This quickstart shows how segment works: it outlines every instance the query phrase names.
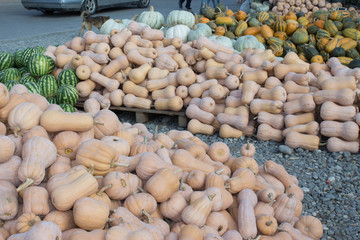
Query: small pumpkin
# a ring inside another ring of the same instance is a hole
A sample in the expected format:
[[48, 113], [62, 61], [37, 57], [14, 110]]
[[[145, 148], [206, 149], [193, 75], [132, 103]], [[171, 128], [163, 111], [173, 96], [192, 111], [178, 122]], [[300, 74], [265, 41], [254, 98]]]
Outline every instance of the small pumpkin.
[[275, 234], [278, 228], [278, 225], [276, 220], [273, 216], [261, 215], [257, 217], [256, 222], [257, 227], [260, 233], [266, 235], [270, 235], [270, 236]]

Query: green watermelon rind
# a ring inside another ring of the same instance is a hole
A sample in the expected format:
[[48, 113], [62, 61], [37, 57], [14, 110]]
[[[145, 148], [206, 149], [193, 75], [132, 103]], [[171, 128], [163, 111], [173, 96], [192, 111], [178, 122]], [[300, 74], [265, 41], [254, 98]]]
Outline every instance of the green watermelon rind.
[[8, 52], [0, 52], [0, 71], [13, 67], [14, 67], [15, 63], [15, 57], [12, 53]]
[[79, 97], [76, 88], [71, 85], [62, 85], [61, 87], [60, 85], [56, 93], [56, 99], [58, 103], [58, 104], [67, 103], [73, 106], [77, 103]]
[[35, 77], [39, 77], [43, 76], [52, 72], [55, 66], [55, 64], [52, 58], [48, 56], [41, 54], [33, 54], [29, 60], [27, 67], [31, 75]]
[[63, 104], [59, 104], [59, 105], [64, 111], [65, 112], [75, 112], [75, 108], [71, 105], [67, 103], [61, 103]]
[[40, 91], [40, 86], [35, 82], [30, 81], [24, 84], [24, 86], [28, 89], [29, 93], [35, 93], [40, 94], [41, 90]]
[[1, 80], [2, 83], [6, 83], [8, 81], [12, 80], [19, 81], [21, 77], [21, 75], [20, 71], [16, 68], [9, 68], [5, 70], [4, 71], [2, 75]]
[[56, 96], [56, 91], [57, 93], [58, 87], [57, 82], [55, 77], [51, 75], [45, 75], [41, 77], [40, 77], [37, 82], [40, 87], [40, 94], [46, 98], [52, 98]]
[[77, 83], [78, 83], [78, 79], [74, 70], [72, 69], [63, 69], [59, 74], [57, 78], [58, 84], [59, 87], [63, 85], [70, 85], [74, 87], [76, 87]]

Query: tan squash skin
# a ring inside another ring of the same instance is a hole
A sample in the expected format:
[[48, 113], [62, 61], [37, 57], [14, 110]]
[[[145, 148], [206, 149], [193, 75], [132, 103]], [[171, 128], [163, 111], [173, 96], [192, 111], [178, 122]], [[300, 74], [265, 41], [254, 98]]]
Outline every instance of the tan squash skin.
[[18, 177], [18, 170], [22, 160], [20, 157], [16, 156], [12, 156], [9, 160], [3, 163], [0, 163], [0, 170], [1, 174], [0, 177], [0, 181], [6, 181], [11, 183], [15, 185], [19, 185], [21, 182]]
[[284, 125], [284, 116], [281, 114], [275, 114], [269, 113], [265, 111], [260, 111], [257, 116], [257, 121], [261, 124], [267, 124], [274, 128], [278, 129], [282, 129]]
[[305, 133], [311, 135], [318, 135], [320, 128], [319, 123], [315, 121], [312, 121], [306, 124], [303, 124], [297, 125], [284, 129], [282, 133], [284, 137], [286, 137], [287, 133], [291, 131], [295, 131], [301, 133]]
[[73, 212], [70, 210], [64, 212], [62, 211], [53, 210], [46, 215], [44, 219], [46, 221], [51, 221], [57, 224], [60, 228], [62, 232], [76, 227], [73, 217]]
[[40, 240], [55, 239], [62, 239], [62, 233], [60, 229], [55, 223], [48, 221], [41, 221], [33, 225], [33, 226], [30, 230], [25, 233], [25, 240], [28, 239], [36, 239]]
[[49, 195], [46, 189], [42, 187], [36, 186], [31, 186], [27, 188], [26, 188], [23, 194], [23, 211], [26, 213], [30, 213], [30, 212], [40, 216], [45, 215], [49, 213], [50, 209], [48, 202]]
[[0, 108], [2, 108], [9, 102], [10, 96], [9, 92], [6, 86], [2, 83], [0, 85]]
[[[154, 197], [157, 202], [163, 202], [169, 199], [171, 195], [179, 189], [180, 183], [179, 179], [176, 175], [177, 170], [174, 172], [173, 170], [165, 168], [161, 168], [163, 169], [160, 169], [149, 179], [145, 185], [145, 189]], [[163, 187], [159, 186], [163, 185]]]
[[320, 111], [320, 115], [323, 120], [330, 121], [334, 120], [337, 121], [353, 121], [356, 114], [356, 108], [353, 106], [340, 106], [330, 101], [326, 101], [326, 102], [322, 104]]
[[307, 113], [292, 115], [286, 115], [284, 119], [286, 128], [292, 127], [293, 126], [302, 124], [306, 124], [310, 122], [315, 120], [315, 118], [314, 113], [310, 112], [311, 113]]
[[323, 227], [321, 222], [316, 218], [312, 216], [303, 216], [299, 218], [299, 220], [295, 223], [294, 227], [300, 231], [303, 234], [312, 239], [321, 239], [321, 238], [323, 234]]
[[[51, 198], [51, 200], [56, 209], [62, 211], [66, 211], [72, 208], [76, 201], [78, 199], [96, 192], [98, 188], [98, 184], [96, 178], [91, 174], [87, 170], [84, 166], [78, 165], [65, 172], [54, 176], [49, 180], [47, 184], [47, 188]], [[74, 189], [77, 194], [75, 195]]]
[[16, 189], [14, 185], [6, 181], [0, 181], [0, 205], [1, 203], [0, 219], [5, 221], [14, 219], [18, 212], [18, 195]]
[[90, 130], [93, 126], [94, 122], [92, 116], [86, 113], [68, 113], [50, 110], [44, 112], [41, 116], [40, 121], [40, 125], [45, 128], [49, 132], [57, 132], [66, 130], [75, 131], [86, 131]]
[[321, 104], [327, 101], [331, 101], [338, 104], [346, 106], [347, 105], [351, 105], [354, 103], [355, 99], [355, 92], [349, 88], [343, 88], [339, 90], [333, 89], [335, 90], [323, 90], [314, 92], [313, 97], [314, 95], [314, 100], [316, 104]]
[[285, 106], [285, 104], [283, 102], [276, 100], [277, 101], [258, 99], [254, 99], [250, 104], [250, 110], [252, 114], [257, 115], [259, 112], [264, 111], [275, 114], [278, 114], [282, 112], [283, 106]]
[[320, 128], [321, 134], [327, 137], [339, 137], [347, 141], [354, 141], [358, 139], [359, 135], [359, 127], [355, 122], [351, 121], [344, 122], [330, 121], [322, 121], [320, 125]]
[[0, 150], [2, 153], [0, 157], [0, 163], [5, 163], [11, 159], [15, 152], [16, 148], [16, 146], [14, 142], [12, 141], [10, 137], [6, 136], [0, 136]]
[[74, 205], [73, 210], [75, 224], [83, 229], [88, 230], [102, 229], [105, 225], [107, 221], [109, 213], [109, 206], [102, 201], [87, 197], [84, 197], [77, 200]]
[[310, 240], [313, 238], [310, 238], [302, 234], [298, 229], [294, 228], [291, 224], [286, 222], [279, 225], [280, 228], [285, 230], [292, 238], [292, 239], [305, 240]]
[[255, 185], [255, 176], [253, 173], [253, 171], [247, 168], [239, 168], [233, 173], [232, 177], [227, 180], [226, 179], [226, 184], [230, 185], [229, 186], [229, 192], [233, 194], [236, 193], [240, 192], [242, 190], [247, 188], [252, 189]]
[[352, 142], [342, 140], [342, 139], [336, 137], [332, 137], [327, 140], [327, 144], [326, 146], [328, 151], [331, 152], [343, 152], [348, 151], [352, 153], [358, 153], [359, 151], [359, 145], [358, 141], [350, 141]]
[[239, 231], [243, 239], [255, 238], [257, 234], [256, 221], [254, 210], [254, 206], [256, 205], [256, 201], [254, 205], [245, 194], [249, 194], [256, 198], [257, 200], [255, 193], [252, 191], [248, 189], [243, 189], [238, 196], [239, 200], [238, 217], [238, 223]]

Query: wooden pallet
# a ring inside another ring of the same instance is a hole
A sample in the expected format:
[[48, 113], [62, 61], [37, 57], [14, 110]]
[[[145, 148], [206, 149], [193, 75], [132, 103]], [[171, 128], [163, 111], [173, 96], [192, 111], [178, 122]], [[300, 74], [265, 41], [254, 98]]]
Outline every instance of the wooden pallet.
[[[157, 110], [152, 107], [151, 109], [130, 108], [126, 107], [122, 107], [110, 106], [110, 108], [109, 109], [114, 111], [115, 112], [119, 111], [120, 112], [135, 112], [136, 122], [141, 123], [143, 123], [148, 122], [149, 118], [149, 114], [156, 114], [172, 116], [177, 116], [178, 118], [178, 125], [181, 127], [186, 127], [187, 125], [188, 120], [185, 114], [185, 109], [180, 110], [182, 111], [177, 112], [171, 111]], [[77, 107], [83, 108], [83, 103], [85, 102], [79, 102], [74, 106]]]

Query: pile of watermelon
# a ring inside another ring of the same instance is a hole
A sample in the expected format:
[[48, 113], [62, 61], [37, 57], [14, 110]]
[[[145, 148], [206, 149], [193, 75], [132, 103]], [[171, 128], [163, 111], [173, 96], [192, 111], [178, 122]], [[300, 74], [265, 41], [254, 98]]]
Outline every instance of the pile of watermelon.
[[49, 75], [53, 72], [55, 65], [53, 59], [48, 56], [44, 55], [45, 49], [43, 46], [37, 46], [35, 47], [30, 47], [26, 49], [17, 51], [16, 53], [4, 52], [0, 52], [0, 82], [6, 85], [9, 90], [16, 84], [24, 84], [30, 93], [36, 93], [43, 96], [52, 104], [58, 104], [66, 111], [73, 112], [75, 111], [74, 106], [78, 100], [78, 93], [75, 87], [78, 83], [78, 79], [73, 69], [65, 69], [58, 75], [57, 80], [53, 75]]

